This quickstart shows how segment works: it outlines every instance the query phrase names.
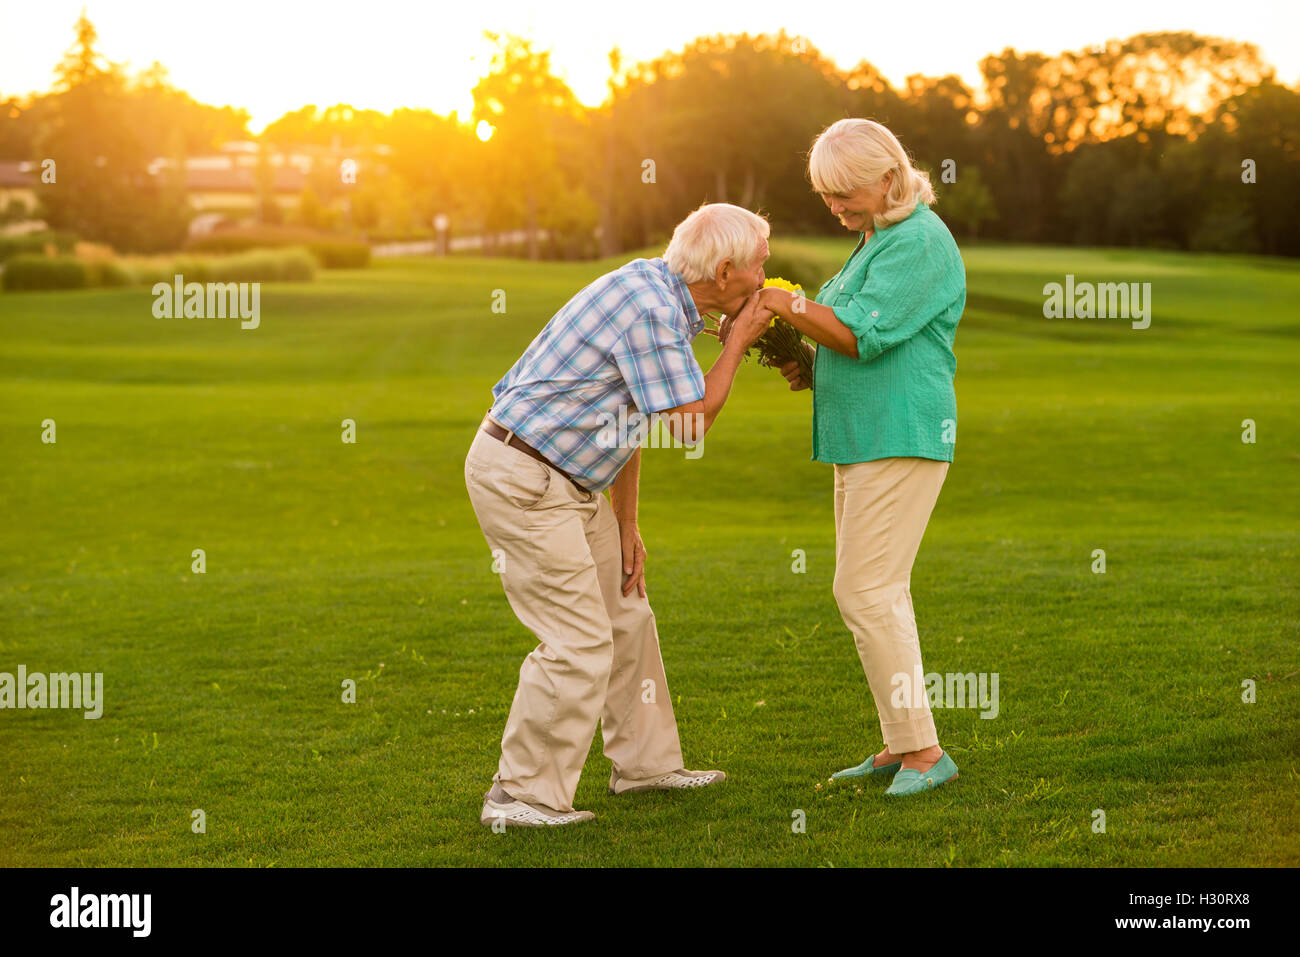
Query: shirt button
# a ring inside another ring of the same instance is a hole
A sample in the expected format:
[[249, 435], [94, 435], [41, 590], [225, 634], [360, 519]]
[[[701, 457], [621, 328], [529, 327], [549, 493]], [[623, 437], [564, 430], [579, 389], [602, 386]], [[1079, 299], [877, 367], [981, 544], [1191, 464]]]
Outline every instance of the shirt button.
[[873, 318], [879, 316], [879, 312], [875, 310], [873, 310], [871, 314]]
[[844, 287], [844, 283], [841, 282], [839, 285], [839, 289], [841, 289], [841, 291]]

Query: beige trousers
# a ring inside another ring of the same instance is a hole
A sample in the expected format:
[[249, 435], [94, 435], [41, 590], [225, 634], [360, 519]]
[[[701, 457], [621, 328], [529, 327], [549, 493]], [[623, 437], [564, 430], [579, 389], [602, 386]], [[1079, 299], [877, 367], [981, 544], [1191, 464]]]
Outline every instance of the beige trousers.
[[503, 737], [496, 780], [514, 798], [568, 812], [599, 720], [603, 731], [604, 754], [613, 762], [613, 777], [646, 778], [684, 767], [654, 619], [648, 600], [634, 592], [624, 597], [620, 530], [607, 497], [579, 490], [559, 472], [479, 430], [466, 457], [465, 480], [475, 514], [494, 557], [508, 601], [519, 620], [540, 642], [524, 661]]
[[[925, 749], [939, 742], [923, 684], [920, 648], [910, 592], [910, 575], [914, 560], [950, 463], [914, 457], [895, 457], [834, 467], [835, 485], [836, 567], [833, 590], [843, 621], [852, 633], [877, 707], [883, 738], [890, 752], [898, 754]], [[902, 679], [907, 682], [907, 695], [896, 693]]]

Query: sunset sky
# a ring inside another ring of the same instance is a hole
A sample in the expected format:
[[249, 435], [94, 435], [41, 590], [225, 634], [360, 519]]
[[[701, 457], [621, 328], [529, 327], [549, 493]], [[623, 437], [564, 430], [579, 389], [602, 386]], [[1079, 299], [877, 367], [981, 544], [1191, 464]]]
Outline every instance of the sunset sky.
[[[169, 69], [173, 82], [203, 102], [247, 108], [255, 132], [290, 109], [338, 103], [387, 111], [403, 106], [469, 113], [471, 87], [487, 68], [490, 48], [482, 36], [484, 29], [525, 35], [552, 52], [555, 68], [585, 103], [599, 103], [605, 95], [608, 50], [617, 45], [629, 60], [648, 59], [700, 35], [721, 32], [787, 32], [804, 37], [842, 67], [869, 59], [896, 85], [909, 73], [958, 74], [971, 86], [979, 84], [978, 59], [1009, 46], [1052, 54], [1143, 32], [1184, 30], [1254, 43], [1286, 84], [1300, 83], [1300, 4], [1292, 0], [1261, 2], [1149, 2], [1098, 0], [1078, 5], [1046, 4], [1039, 0], [979, 3], [933, 0], [907, 5], [821, 0], [752, 0], [734, 5], [682, 0], [653, 3], [547, 3], [495, 0], [491, 4], [368, 0], [364, 3], [227, 0], [219, 4], [153, 0], [0, 0], [0, 97], [49, 89], [54, 66], [73, 39], [72, 28], [83, 6], [99, 32], [101, 53], [138, 71], [157, 59]], [[898, 23], [889, 13], [908, 10], [907, 20]]]

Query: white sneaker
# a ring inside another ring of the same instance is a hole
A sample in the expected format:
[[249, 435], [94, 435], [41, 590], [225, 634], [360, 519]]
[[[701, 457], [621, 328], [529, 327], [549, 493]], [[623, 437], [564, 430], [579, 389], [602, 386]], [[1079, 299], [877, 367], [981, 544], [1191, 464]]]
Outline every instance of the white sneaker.
[[560, 812], [548, 807], [526, 803], [511, 796], [496, 784], [492, 789], [484, 794], [484, 803], [479, 822], [487, 826], [493, 826], [499, 820], [504, 827], [535, 827], [558, 826], [594, 820], [596, 815], [589, 811]]
[[646, 779], [635, 779], [618, 777], [616, 773], [612, 775], [609, 793], [616, 794], [634, 793], [655, 790], [669, 790], [688, 789], [705, 787], [725, 780], [726, 776], [724, 772], [719, 770], [697, 771], [680, 769]]

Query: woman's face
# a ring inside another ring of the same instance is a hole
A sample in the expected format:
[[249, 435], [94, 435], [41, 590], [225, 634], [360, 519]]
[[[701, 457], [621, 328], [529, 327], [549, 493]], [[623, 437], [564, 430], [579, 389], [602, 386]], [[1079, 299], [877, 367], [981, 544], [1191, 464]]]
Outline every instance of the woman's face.
[[857, 232], [863, 232], [873, 228], [874, 216], [883, 211], [884, 199], [889, 187], [892, 170], [876, 185], [857, 189], [848, 193], [824, 193], [820, 194], [825, 204], [847, 230]]

